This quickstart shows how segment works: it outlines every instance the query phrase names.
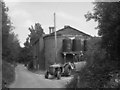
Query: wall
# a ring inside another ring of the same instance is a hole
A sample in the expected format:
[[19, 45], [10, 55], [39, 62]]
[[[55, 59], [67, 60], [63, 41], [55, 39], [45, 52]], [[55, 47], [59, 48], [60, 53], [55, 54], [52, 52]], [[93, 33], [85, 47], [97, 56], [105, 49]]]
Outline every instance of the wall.
[[35, 57], [37, 53], [36, 52], [36, 43], [34, 43], [32, 47], [32, 52], [33, 50], [32, 54], [33, 53], [33, 63], [35, 70], [36, 68], [36, 60], [34, 58]]
[[[55, 63], [55, 39], [54, 36], [50, 36], [45, 38], [44, 37], [44, 41], [45, 45], [44, 43], [44, 48], [45, 62], [45, 68], [48, 68], [48, 66]], [[67, 37], [65, 36], [57, 36], [57, 61], [56, 62], [59, 63], [64, 63], [64, 60], [62, 52], [63, 40], [64, 39]], [[67, 36], [68, 37], [70, 38], [73, 37], [75, 36]], [[82, 39], [84, 38], [83, 36]]]
[[[66, 36], [57, 36], [57, 61], [55, 59], [55, 40], [54, 36], [51, 36], [47, 37], [43, 39], [42, 37], [40, 38], [39, 39], [39, 43], [37, 42], [34, 47], [34, 56], [37, 55], [38, 59], [39, 60], [34, 62], [34, 63], [38, 68], [42, 70], [47, 69], [49, 65], [54, 64], [55, 62], [55, 60], [57, 64], [58, 63], [64, 63], [63, 54], [62, 53], [63, 39], [67, 38], [66, 37]], [[70, 38], [73, 37], [75, 36], [67, 36], [68, 37]], [[84, 40], [84, 37], [81, 37], [82, 40]]]
[[[37, 69], [41, 69], [41, 70], [45, 69], [45, 65], [44, 56], [44, 44], [43, 37], [40, 37], [33, 45], [33, 56], [34, 60], [33, 58], [34, 68]], [[36, 57], [36, 58], [35, 59], [35, 57]]]
[[[67, 37], [78, 37], [82, 39], [83, 40], [91, 37], [73, 28], [69, 27], [65, 28], [64, 28], [58, 31], [57, 32], [57, 61], [55, 59], [55, 40], [54, 33], [53, 33], [49, 35], [43, 36], [45, 37], [40, 37], [39, 39], [39, 43], [35, 45], [38, 45], [34, 47], [37, 47], [33, 49], [35, 50], [34, 52], [35, 55], [36, 53], [38, 57], [38, 61], [40, 62], [35, 61], [37, 62], [35, 63], [39, 63], [39, 69], [47, 69], [49, 65], [54, 64], [55, 62], [56, 61], [56, 63], [65, 63], [64, 62], [62, 51], [63, 38], [64, 39]], [[36, 51], [38, 50], [38, 52], [35, 52]]]
[[[48, 68], [48, 66], [55, 63], [55, 39], [54, 36], [50, 36], [52, 37], [48, 37], [44, 39], [45, 45], [44, 50], [45, 48], [44, 52], [45, 50], [44, 54], [45, 52], [45, 67]], [[62, 40], [65, 38], [61, 36], [58, 36], [57, 39], [57, 61], [56, 62], [59, 63], [63, 63], [62, 52], [61, 54], [62, 50]]]
[[39, 40], [39, 46], [38, 51], [39, 49], [38, 53], [38, 57], [39, 69], [44, 70], [45, 69], [45, 65], [44, 54], [44, 42], [43, 37], [40, 37]]

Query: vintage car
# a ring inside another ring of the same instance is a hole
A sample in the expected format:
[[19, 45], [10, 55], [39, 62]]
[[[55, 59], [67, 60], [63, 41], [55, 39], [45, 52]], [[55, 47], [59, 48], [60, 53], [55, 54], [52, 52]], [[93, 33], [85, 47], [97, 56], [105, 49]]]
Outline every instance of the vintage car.
[[72, 69], [74, 69], [74, 66], [69, 62], [62, 65], [63, 64], [56, 64], [50, 65], [48, 69], [45, 74], [45, 78], [48, 78], [50, 76], [48, 75], [53, 75], [54, 76], [58, 79], [62, 78], [60, 77], [64, 75], [65, 76], [70, 76], [71, 74]]
[[58, 78], [56, 79], [60, 79], [61, 78], [62, 68], [63, 68], [62, 65], [58, 64], [53, 64], [52, 66], [51, 64], [45, 74], [45, 78], [48, 78], [50, 76], [48, 75], [53, 75], [54, 76]]

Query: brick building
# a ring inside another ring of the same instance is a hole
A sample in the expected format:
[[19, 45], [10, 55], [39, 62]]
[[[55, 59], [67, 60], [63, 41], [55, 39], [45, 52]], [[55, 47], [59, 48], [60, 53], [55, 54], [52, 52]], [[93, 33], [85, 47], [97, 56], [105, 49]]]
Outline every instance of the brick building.
[[[50, 28], [50, 34], [46, 35], [43, 35], [39, 37], [39, 38], [34, 41], [33, 45], [33, 49], [34, 63], [35, 68], [40, 69], [46, 69], [50, 64], [54, 64], [55, 62], [58, 63], [64, 63], [67, 58], [69, 58], [69, 60], [72, 59], [73, 55], [75, 55], [81, 51], [83, 51], [82, 47], [80, 47], [80, 50], [78, 50], [74, 51], [72, 48], [73, 45], [71, 43], [71, 49], [68, 51], [63, 51], [66, 49], [63, 49], [63, 42], [66, 38], [70, 40], [70, 42], [74, 42], [72, 41], [76, 38], [80, 39], [81, 46], [83, 44], [85, 40], [92, 38], [93, 37], [89, 35], [82, 32], [81, 31], [69, 26], [63, 26], [65, 27], [61, 29], [56, 32], [57, 36], [57, 56], [55, 53], [56, 49], [55, 51], [55, 35], [54, 31], [51, 30], [55, 28]], [[55, 54], [57, 57], [57, 59], [55, 59]], [[70, 46], [70, 43], [69, 44]]]

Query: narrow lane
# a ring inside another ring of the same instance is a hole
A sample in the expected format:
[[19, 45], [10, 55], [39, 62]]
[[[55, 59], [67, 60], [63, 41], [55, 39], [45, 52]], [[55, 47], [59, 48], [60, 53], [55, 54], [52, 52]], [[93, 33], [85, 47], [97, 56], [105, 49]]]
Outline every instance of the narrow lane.
[[25, 67], [22, 65], [18, 65], [16, 68], [16, 79], [14, 83], [10, 85], [10, 88], [64, 88], [66, 83], [71, 80], [72, 77], [62, 77], [61, 80], [53, 79], [45, 79], [43, 74], [40, 75], [38, 74], [33, 73], [27, 70], [26, 67]]

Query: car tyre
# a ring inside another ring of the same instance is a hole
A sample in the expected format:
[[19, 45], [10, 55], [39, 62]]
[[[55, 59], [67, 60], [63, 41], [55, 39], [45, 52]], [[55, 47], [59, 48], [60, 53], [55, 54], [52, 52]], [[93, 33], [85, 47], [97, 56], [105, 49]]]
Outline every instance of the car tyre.
[[49, 74], [48, 70], [45, 74], [45, 78], [48, 79]]
[[71, 74], [71, 69], [69, 69], [68, 72], [68, 76], [72, 75]]
[[57, 79], [61, 79], [61, 75], [59, 70], [57, 73]]

